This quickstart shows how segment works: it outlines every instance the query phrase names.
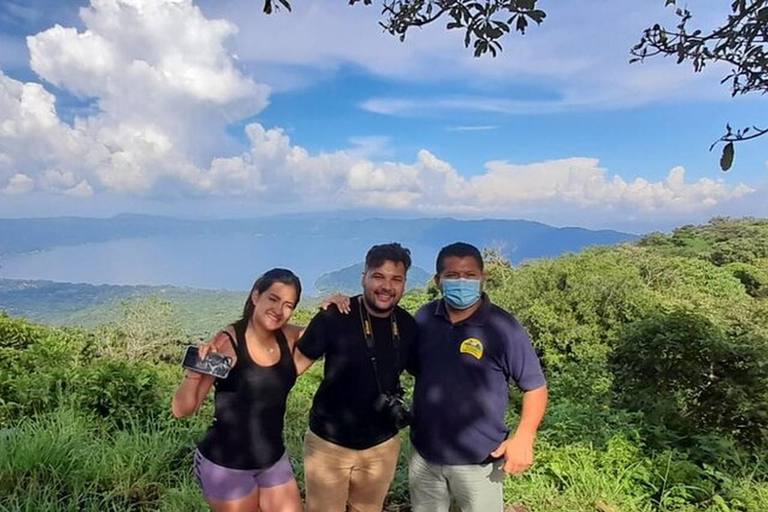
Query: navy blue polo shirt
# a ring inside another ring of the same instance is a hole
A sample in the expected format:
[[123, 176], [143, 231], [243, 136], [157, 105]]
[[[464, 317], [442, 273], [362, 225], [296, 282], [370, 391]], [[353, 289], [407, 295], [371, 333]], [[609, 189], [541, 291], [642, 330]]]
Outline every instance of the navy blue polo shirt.
[[455, 325], [451, 324], [443, 300], [434, 301], [420, 308], [415, 317], [419, 330], [418, 340], [410, 356], [409, 368], [416, 377], [414, 395], [414, 422], [411, 428], [412, 444], [422, 457], [433, 463], [453, 465], [482, 463], [489, 460], [489, 456], [509, 434], [505, 421], [509, 398], [509, 387], [511, 380], [524, 391], [536, 389], [546, 385], [537, 354], [525, 329], [511, 314], [492, 304], [487, 296], [483, 295], [482, 304], [471, 317]]

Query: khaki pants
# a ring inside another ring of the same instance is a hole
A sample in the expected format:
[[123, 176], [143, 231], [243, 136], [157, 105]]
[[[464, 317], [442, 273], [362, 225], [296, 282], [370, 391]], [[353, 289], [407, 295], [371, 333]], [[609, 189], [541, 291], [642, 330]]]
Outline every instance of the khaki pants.
[[354, 450], [339, 446], [324, 440], [310, 431], [305, 435], [304, 448], [304, 466], [307, 512], [344, 512], [348, 503], [352, 512], [381, 512], [386, 495], [394, 476], [399, 454], [401, 441], [397, 435], [381, 444], [362, 450]]

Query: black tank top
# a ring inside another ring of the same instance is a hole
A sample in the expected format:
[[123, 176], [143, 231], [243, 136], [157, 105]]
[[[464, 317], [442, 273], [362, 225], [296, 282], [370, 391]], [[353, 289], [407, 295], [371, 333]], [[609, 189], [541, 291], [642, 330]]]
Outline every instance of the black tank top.
[[234, 469], [265, 469], [275, 464], [284, 453], [283, 430], [287, 396], [296, 381], [297, 373], [287, 341], [281, 330], [276, 331], [275, 335], [280, 354], [278, 362], [271, 366], [260, 366], [253, 361], [248, 352], [245, 340], [246, 321], [240, 321], [234, 324], [237, 341], [235, 347], [237, 362], [226, 379], [216, 379], [215, 384], [215, 406], [214, 421], [198, 447], [203, 456], [219, 465]]

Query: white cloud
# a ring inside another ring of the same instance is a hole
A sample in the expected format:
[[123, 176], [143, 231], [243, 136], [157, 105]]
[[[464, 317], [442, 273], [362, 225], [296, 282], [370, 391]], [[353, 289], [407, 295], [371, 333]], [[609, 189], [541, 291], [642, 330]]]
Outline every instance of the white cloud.
[[371, 158], [384, 158], [391, 157], [393, 152], [390, 146], [391, 138], [387, 136], [357, 136], [349, 138], [349, 142], [354, 146], [346, 151], [353, 157]]
[[[665, 181], [653, 182], [640, 178], [629, 180], [601, 168], [598, 159], [572, 158], [522, 165], [500, 161], [488, 162], [483, 173], [467, 178], [463, 177], [449, 164], [428, 151], [421, 149], [414, 163], [377, 162], [348, 151], [312, 155], [303, 147], [292, 145], [287, 135], [280, 129], [266, 129], [257, 123], [247, 126], [252, 146], [251, 150], [240, 157], [227, 160], [227, 168], [236, 170], [239, 178], [238, 191], [249, 191], [263, 201], [299, 201], [302, 208], [336, 208], [343, 206], [413, 210], [425, 213], [496, 214], [513, 214], [538, 208], [559, 205], [586, 210], [612, 210], [625, 214], [640, 212], [663, 214], [704, 211], [722, 202], [749, 195], [755, 190], [744, 185], [730, 186], [723, 181], [706, 178], [686, 183], [684, 170], [681, 166], [670, 170]], [[252, 176], [253, 182], [247, 184], [247, 176]]]
[[585, 108], [595, 109], [595, 105], [585, 99], [574, 101], [563, 99], [558, 99], [547, 101], [521, 101], [490, 97], [449, 97], [431, 96], [422, 98], [397, 98], [383, 97], [367, 99], [360, 104], [360, 108], [367, 111], [380, 114], [413, 117], [428, 115], [438, 111], [472, 111], [488, 113], [513, 114], [539, 114], [552, 113]]
[[501, 127], [498, 125], [467, 125], [465, 126], [458, 126], [450, 127], [446, 128], [446, 131], [456, 132], [477, 131], [489, 131], [498, 129]]
[[[19, 82], [8, 77], [0, 71], [0, 151], [4, 156], [3, 160], [11, 163], [10, 167], [27, 174], [44, 170], [57, 163], [65, 163], [77, 160], [81, 163], [88, 160], [91, 147], [80, 130], [71, 128], [60, 120], [56, 111], [54, 96], [46, 91], [40, 84]], [[3, 171], [0, 167], [0, 179], [3, 179]]]
[[54, 168], [43, 173], [38, 179], [38, 184], [40, 188], [48, 192], [59, 193], [74, 197], [91, 197], [94, 193], [93, 189], [86, 179], [77, 182], [74, 173], [70, 171], [63, 172]]
[[89, 183], [85, 180], [83, 180], [76, 185], [64, 191], [64, 194], [69, 196], [76, 197], [91, 197], [93, 194], [93, 190]]
[[34, 181], [26, 175], [18, 173], [11, 177], [6, 186], [0, 189], [0, 193], [7, 195], [19, 195], [28, 193], [34, 189]]
[[685, 183], [685, 171], [681, 166], [670, 170], [665, 181], [653, 182], [640, 178], [628, 181], [618, 175], [609, 176], [606, 170], [599, 167], [597, 159], [571, 158], [528, 165], [515, 165], [504, 162], [492, 162], [487, 165], [486, 173], [470, 179], [468, 185], [469, 194], [476, 202], [490, 208], [501, 208], [505, 205], [517, 203], [555, 200], [587, 208], [627, 208], [635, 211], [652, 212], [687, 212], [705, 209], [725, 200], [742, 197], [755, 191], [743, 184], [732, 188], [723, 181], [704, 178], [692, 183]]
[[[61, 120], [56, 109], [56, 98], [37, 83], [21, 83], [0, 72], [0, 152], [17, 164], [15, 169], [31, 176], [41, 175], [41, 183], [49, 189], [79, 196], [104, 191], [144, 195], [162, 194], [183, 195], [208, 188], [205, 169], [220, 155], [221, 148], [230, 145], [224, 128], [233, 121], [256, 114], [267, 105], [270, 89], [240, 73], [224, 44], [226, 39], [236, 33], [236, 27], [226, 20], [208, 20], [190, 0], [94, 0], [79, 13], [86, 28], [82, 31], [57, 25], [28, 39], [32, 69], [44, 80], [84, 98], [94, 98], [96, 109], [68, 124]], [[71, 188], [52, 187], [46, 174], [52, 167], [69, 178]], [[0, 167], [0, 179], [9, 176]]]
[[[589, 77], [573, 78], [572, 82], [555, 87], [556, 95], [546, 99], [519, 99], [496, 95], [461, 95], [429, 94], [422, 97], [415, 96], [401, 97], [385, 96], [368, 98], [359, 104], [361, 109], [378, 114], [417, 117], [432, 115], [439, 112], [458, 112], [465, 111], [511, 115], [526, 114], [550, 114], [566, 112], [608, 110], [635, 107], [663, 100], [689, 100], [695, 98], [697, 92], [709, 98], [727, 98], [726, 92], [710, 86], [697, 90], [692, 87], [699, 78], [686, 69], [684, 75], [677, 77], [675, 72], [654, 68], [641, 70], [629, 67], [617, 76], [611, 77], [603, 73], [599, 82], [579, 83], [582, 79], [589, 81]], [[718, 80], [714, 78], [710, 84], [717, 84]]]
[[43, 172], [39, 180], [44, 189], [51, 191], [58, 191], [65, 190], [74, 186], [76, 182], [74, 173], [70, 171], [66, 171], [66, 172], [54, 169]]
[[[463, 49], [463, 33], [459, 30], [446, 31], [443, 21], [409, 32], [405, 45], [378, 29], [379, 9], [321, 1], [295, 2], [290, 15], [261, 16], [258, 3], [247, 0], [234, 0], [228, 3], [206, 2], [206, 10], [249, 20], [250, 29], [243, 31], [232, 40], [241, 61], [257, 72], [272, 77], [278, 85], [301, 86], [326, 78], [328, 70], [337, 70], [346, 66], [363, 69], [376, 76], [411, 82], [459, 82], [476, 91], [500, 90], [505, 92], [460, 98], [441, 96], [439, 88], [422, 97], [378, 96], [363, 104], [375, 111], [403, 113], [406, 105], [416, 104], [418, 108], [412, 115], [422, 115], [426, 109], [490, 109], [511, 113], [528, 112], [626, 108], [654, 102], [700, 99], [728, 99], [718, 81], [723, 68], [709, 67], [701, 74], [693, 73], [689, 64], [677, 66], [670, 59], [651, 59], [641, 64], [629, 64], [629, 50], [639, 39], [644, 29], [658, 22], [675, 25], [674, 9], [665, 7], [663, 2], [637, 2], [633, 0], [615, 0], [586, 8], [579, 0], [564, 0], [545, 7], [548, 15], [542, 26], [534, 26], [523, 36], [515, 32], [504, 39], [504, 51], [496, 58], [473, 58], [471, 50]], [[702, 5], [695, 6], [694, 24], [710, 25], [725, 18], [723, 5]], [[516, 91], [520, 88], [546, 91], [552, 100], [530, 104]], [[386, 106], [377, 110], [376, 105], [384, 102]], [[280, 51], [263, 51], [277, 47]]]
[[163, 101], [206, 103], [223, 108], [233, 115], [239, 112], [235, 109], [247, 108], [246, 116], [258, 111], [266, 105], [267, 89], [254, 83], [237, 71], [223, 41], [236, 33], [236, 26], [225, 20], [207, 20], [190, 0], [93, 0], [90, 7], [81, 10], [81, 17], [87, 29], [79, 34], [76, 29], [57, 26], [28, 38], [32, 69], [47, 81], [83, 96], [98, 97], [105, 110], [135, 113], [135, 107], [142, 112], [155, 108], [159, 99]]
[[[519, 215], [558, 206], [587, 211], [612, 210], [622, 214], [705, 211], [720, 203], [752, 194], [752, 188], [709, 179], [686, 182], [683, 168], [672, 169], [665, 180], [654, 182], [640, 178], [628, 179], [600, 167], [598, 159], [572, 158], [520, 165], [502, 161], [489, 162], [478, 174], [464, 178], [453, 166], [427, 150], [418, 151], [414, 162], [381, 161], [392, 156], [387, 137], [353, 137], [347, 150], [315, 153], [292, 143], [283, 130], [250, 123], [244, 129], [250, 146], [242, 155], [227, 150], [226, 127], [234, 120], [249, 118], [268, 105], [269, 89], [241, 73], [224, 42], [238, 32], [232, 22], [207, 19], [191, 0], [94, 0], [81, 11], [84, 30], [57, 26], [28, 38], [32, 68], [44, 81], [93, 101], [96, 108], [65, 124], [58, 114], [55, 97], [40, 84], [19, 82], [0, 72], [0, 189], [6, 195], [39, 191], [77, 198], [105, 195], [157, 198], [244, 197], [260, 205], [294, 205], [300, 209], [366, 207], [430, 213]], [[499, 80], [530, 65], [529, 75], [549, 76], [563, 87], [564, 95], [551, 103], [477, 97], [445, 98], [432, 101], [393, 99], [369, 101], [369, 109], [396, 114], [406, 109], [470, 109], [503, 112], [584, 107], [602, 104], [619, 105], [628, 98], [649, 98], [675, 80], [659, 80], [651, 71], [634, 85], [640, 71], [624, 75], [608, 71], [599, 76], [595, 85], [584, 80], [612, 49], [602, 48], [577, 59], [547, 57], [519, 37], [507, 49], [520, 58], [483, 64], [455, 50], [456, 41], [443, 31], [403, 47], [385, 37], [375, 40], [375, 48], [352, 44], [342, 35], [340, 22], [328, 17], [343, 9], [314, 3], [304, 11], [321, 17], [313, 20], [298, 12], [288, 21], [281, 17], [276, 26], [291, 32], [306, 27], [326, 27], [321, 31], [308, 30], [300, 47], [287, 45], [278, 55], [263, 52], [263, 59], [312, 66], [310, 57], [320, 55], [329, 66], [365, 57], [372, 71], [390, 75], [431, 72], [437, 77], [470, 72]], [[566, 49], [568, 41], [544, 39], [543, 47]], [[457, 131], [492, 130], [495, 125], [454, 127]], [[352, 16], [370, 17], [370, 11], [342, 8]], [[362, 37], [372, 30], [368, 26], [349, 29]], [[237, 52], [254, 58], [240, 39]], [[276, 29], [249, 32], [272, 38]], [[279, 38], [269, 46], [281, 48]], [[339, 54], [342, 42], [347, 53]]]

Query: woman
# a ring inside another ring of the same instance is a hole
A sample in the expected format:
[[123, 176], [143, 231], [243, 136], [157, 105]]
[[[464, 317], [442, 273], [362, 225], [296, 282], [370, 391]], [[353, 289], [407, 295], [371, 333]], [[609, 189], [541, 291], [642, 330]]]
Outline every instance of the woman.
[[245, 304], [242, 318], [210, 342], [199, 347], [200, 358], [204, 358], [210, 351], [233, 357], [233, 366], [227, 378], [221, 379], [188, 371], [172, 400], [172, 413], [178, 419], [198, 411], [211, 387], [215, 387], [215, 421], [199, 445], [194, 457], [195, 471], [204, 496], [214, 512], [301, 512], [300, 495], [285, 448], [282, 435], [287, 395], [298, 377], [292, 354], [300, 330], [287, 324], [300, 298], [301, 282], [290, 270], [273, 268], [257, 279]]

